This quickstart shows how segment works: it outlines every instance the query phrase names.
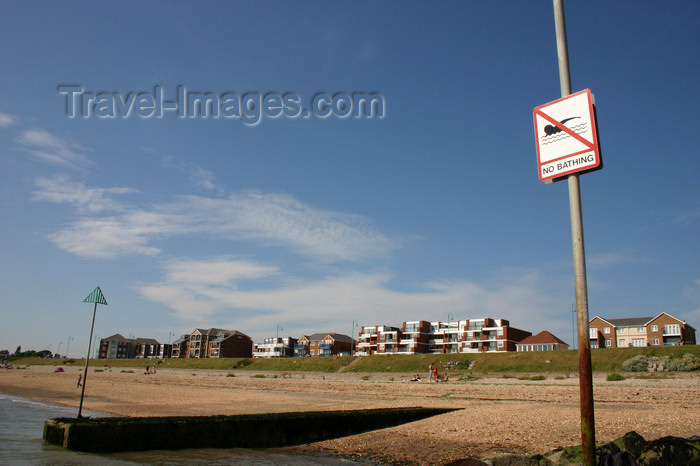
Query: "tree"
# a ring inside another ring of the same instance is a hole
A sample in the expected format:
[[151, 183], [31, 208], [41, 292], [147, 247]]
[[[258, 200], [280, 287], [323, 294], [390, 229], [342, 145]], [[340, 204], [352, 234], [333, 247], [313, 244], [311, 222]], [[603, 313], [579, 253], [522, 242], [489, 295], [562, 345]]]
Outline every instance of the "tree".
[[19, 356], [21, 352], [21, 346], [16, 347], [15, 356]]

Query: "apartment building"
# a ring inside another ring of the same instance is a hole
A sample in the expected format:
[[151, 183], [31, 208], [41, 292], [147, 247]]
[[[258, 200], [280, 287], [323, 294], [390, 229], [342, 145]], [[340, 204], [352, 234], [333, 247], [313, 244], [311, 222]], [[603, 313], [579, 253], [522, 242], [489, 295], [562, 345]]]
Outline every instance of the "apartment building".
[[402, 334], [402, 330], [398, 328], [384, 325], [379, 325], [375, 326], [363, 326], [360, 331], [354, 355], [364, 356], [363, 355], [391, 353], [398, 344]]
[[274, 338], [268, 338], [264, 340], [264, 343], [260, 344], [254, 344], [253, 353], [253, 358], [265, 358], [292, 357], [294, 354], [294, 348], [297, 342], [297, 339], [290, 337], [276, 337]]
[[120, 334], [115, 334], [111, 336], [100, 340], [100, 344], [98, 354], [99, 359], [107, 359], [159, 358], [170, 357], [170, 351], [171, 345], [160, 344], [157, 340], [150, 338], [126, 338]]
[[665, 346], [675, 346], [687, 344], [696, 344], [695, 328], [683, 321], [665, 312], [653, 317], [642, 317], [607, 319], [595, 315], [589, 322], [590, 342], [591, 348]]
[[310, 335], [301, 337], [294, 346], [294, 357], [303, 357], [307, 356], [314, 357], [323, 357], [335, 355], [339, 355], [343, 353], [350, 354], [354, 345], [355, 340], [349, 336], [343, 334], [333, 333], [317, 333]]
[[483, 318], [443, 322], [414, 321], [404, 322], [401, 328], [386, 326], [362, 326], [355, 355], [386, 354], [452, 353], [463, 353], [497, 351], [515, 351], [517, 343], [527, 337], [532, 336], [530, 332], [511, 327], [506, 319]]
[[184, 358], [188, 355], [189, 345], [190, 334], [183, 334], [177, 339], [172, 343], [171, 354], [171, 358]]

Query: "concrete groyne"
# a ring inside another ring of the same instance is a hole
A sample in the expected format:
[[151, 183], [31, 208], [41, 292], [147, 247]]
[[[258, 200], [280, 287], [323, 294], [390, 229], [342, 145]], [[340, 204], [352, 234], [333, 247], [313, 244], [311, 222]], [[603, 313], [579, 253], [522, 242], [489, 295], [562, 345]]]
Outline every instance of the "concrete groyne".
[[131, 418], [117, 417], [88, 419], [66, 418], [50, 419], [45, 422], [43, 438], [49, 443], [77, 451], [101, 453], [163, 449], [208, 448], [266, 448], [294, 445], [336, 438], [394, 426], [453, 411], [446, 408], [388, 408], [382, 409], [259, 414], [250, 415], [178, 417], [147, 417]]

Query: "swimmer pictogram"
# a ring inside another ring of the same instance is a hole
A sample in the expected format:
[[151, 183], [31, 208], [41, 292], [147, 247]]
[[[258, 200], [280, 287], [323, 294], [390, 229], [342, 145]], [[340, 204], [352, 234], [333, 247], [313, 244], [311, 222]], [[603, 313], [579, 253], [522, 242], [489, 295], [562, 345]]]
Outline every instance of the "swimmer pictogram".
[[539, 179], [543, 181], [559, 179], [570, 174], [599, 168], [601, 165], [593, 103], [593, 97], [589, 89], [587, 89], [549, 103], [536, 107], [533, 112], [537, 148]]

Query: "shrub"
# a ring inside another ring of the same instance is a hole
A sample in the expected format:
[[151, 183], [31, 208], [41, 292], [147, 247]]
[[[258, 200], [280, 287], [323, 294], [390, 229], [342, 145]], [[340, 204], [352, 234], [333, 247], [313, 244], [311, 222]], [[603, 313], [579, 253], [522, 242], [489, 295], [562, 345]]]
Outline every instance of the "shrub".
[[694, 355], [689, 353], [687, 353], [678, 358], [669, 359], [667, 363], [667, 370], [672, 371], [692, 371], [700, 369], [700, 359]]
[[673, 372], [680, 371], [692, 371], [700, 369], [700, 359], [696, 356], [690, 353], [686, 353], [678, 358], [672, 358], [668, 356], [656, 357], [650, 357], [639, 355], [625, 361], [622, 365], [623, 370], [630, 372], [659, 371], [669, 371]]
[[253, 378], [267, 378], [267, 376], [263, 374], [256, 374], [251, 377]]
[[547, 379], [545, 375], [537, 375], [536, 376], [532, 376], [527, 380], [535, 381], [539, 381]]
[[554, 379], [557, 380], [562, 380], [566, 379], [566, 377], [561, 375], [557, 376], [555, 376]]
[[459, 361], [451, 361], [446, 363], [445, 366], [445, 370], [469, 370], [471, 366], [471, 361], [469, 360], [461, 360]]
[[643, 355], [639, 355], [634, 357], [623, 362], [622, 367], [624, 371], [629, 372], [640, 372], [647, 371], [649, 366], [649, 357]]
[[225, 376], [228, 377], [235, 377], [235, 374], [231, 373], [229, 373]]
[[620, 381], [625, 380], [625, 377], [617, 373], [611, 373], [607, 375], [607, 381]]

